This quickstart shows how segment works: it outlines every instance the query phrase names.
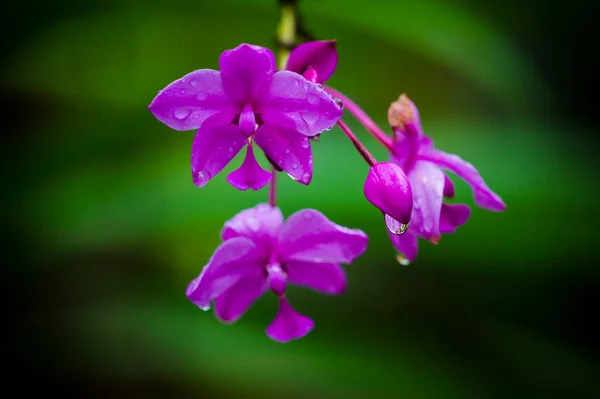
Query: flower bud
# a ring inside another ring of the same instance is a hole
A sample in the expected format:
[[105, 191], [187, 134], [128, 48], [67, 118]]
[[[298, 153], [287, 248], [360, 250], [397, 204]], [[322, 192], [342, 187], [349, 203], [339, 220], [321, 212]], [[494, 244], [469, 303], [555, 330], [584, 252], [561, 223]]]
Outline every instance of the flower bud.
[[380, 162], [372, 166], [370, 170], [364, 185], [364, 192], [366, 199], [383, 212], [387, 228], [392, 234], [401, 234], [405, 232], [409, 223], [413, 206], [413, 200], [411, 188], [408, 180], [405, 174], [398, 165], [388, 162]]
[[332, 76], [337, 66], [338, 58], [336, 47], [336, 41], [315, 41], [303, 43], [295, 48], [290, 55], [287, 64], [286, 69], [303, 75], [307, 70], [311, 69], [310, 73], [311, 81], [318, 83], [323, 83]]
[[406, 94], [402, 94], [390, 106], [388, 110], [388, 121], [394, 132], [397, 137], [401, 135], [419, 137], [423, 136], [423, 133], [420, 120], [419, 111], [412, 101], [408, 98]]

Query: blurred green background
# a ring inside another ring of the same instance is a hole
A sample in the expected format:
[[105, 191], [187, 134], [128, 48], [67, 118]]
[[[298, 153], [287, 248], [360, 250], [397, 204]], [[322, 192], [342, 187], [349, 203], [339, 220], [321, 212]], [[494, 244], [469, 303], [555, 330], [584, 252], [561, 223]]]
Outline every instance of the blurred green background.
[[[284, 345], [270, 341], [263, 332], [276, 313], [276, 300], [267, 294], [236, 325], [224, 325], [186, 301], [185, 287], [200, 271], [218, 244], [221, 224], [242, 209], [267, 200], [267, 190], [240, 193], [225, 183], [225, 176], [242, 161], [238, 158], [203, 190], [193, 186], [188, 159], [194, 132], [173, 132], [153, 118], [146, 108], [159, 89], [194, 69], [216, 68], [221, 51], [246, 42], [272, 47], [279, 12], [276, 1], [152, 1], [120, 0], [77, 2], [61, 0], [53, 3], [20, 2], [5, 9], [0, 77], [4, 119], [2, 212], [11, 339], [7, 342], [11, 372], [31, 380], [21, 390], [43, 384], [48, 390], [94, 397], [434, 398], [589, 397], [600, 394], [596, 297], [600, 279], [592, 247], [595, 243], [596, 162], [595, 111], [585, 97], [592, 68], [578, 36], [582, 21], [592, 14], [576, 1], [556, 8], [541, 2], [394, 1], [301, 0], [299, 7], [306, 28], [319, 39], [337, 38], [340, 62], [330, 84], [350, 96], [384, 127], [388, 104], [405, 91], [419, 106], [424, 127], [438, 147], [472, 162], [509, 207], [504, 214], [475, 209], [469, 222], [436, 246], [422, 242], [418, 260], [407, 268], [397, 264], [378, 211], [366, 202], [361, 189], [368, 169], [336, 127], [314, 145], [315, 175], [309, 188], [281, 177], [279, 202], [286, 216], [302, 208], [318, 208], [336, 223], [365, 230], [371, 238], [368, 252], [348, 268], [349, 290], [340, 297], [328, 297], [295, 287], [288, 293], [295, 308], [315, 319], [316, 328], [307, 338]], [[380, 160], [386, 155], [349, 115], [344, 118]], [[469, 186], [455, 178], [458, 201], [473, 204]]]

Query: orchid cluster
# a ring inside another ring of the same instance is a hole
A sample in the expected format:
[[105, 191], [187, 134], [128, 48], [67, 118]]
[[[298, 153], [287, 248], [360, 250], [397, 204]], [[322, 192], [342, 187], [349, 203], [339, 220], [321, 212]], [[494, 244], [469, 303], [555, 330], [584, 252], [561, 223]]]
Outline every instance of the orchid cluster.
[[[276, 203], [276, 175], [283, 171], [299, 184], [310, 185], [313, 171], [313, 158], [311, 146], [322, 133], [338, 125], [369, 166], [364, 185], [365, 198], [379, 210], [401, 264], [408, 264], [416, 259], [419, 238], [437, 243], [442, 235], [455, 232], [470, 216], [469, 205], [444, 203], [444, 198], [453, 198], [454, 188], [446, 170], [456, 174], [472, 187], [476, 205], [489, 210], [502, 211], [506, 207], [499, 196], [489, 189], [475, 168], [459, 157], [434, 148], [432, 139], [424, 134], [417, 108], [404, 93], [388, 109], [388, 121], [393, 135], [388, 135], [355, 103], [336, 89], [324, 85], [335, 71], [338, 61], [335, 41], [311, 41], [299, 45], [291, 52], [283, 70], [277, 70], [274, 54], [268, 48], [244, 44], [222, 53], [219, 62], [220, 71], [203, 69], [192, 72], [166, 86], [153, 100], [149, 108], [156, 118], [171, 128], [179, 131], [196, 130], [191, 152], [192, 180], [196, 186], [203, 187], [224, 169], [245, 146], [246, 150], [242, 164], [225, 178], [237, 190], [258, 190], [270, 183], [269, 202], [242, 211], [225, 223], [221, 233], [222, 242], [200, 274], [187, 287], [187, 299], [205, 311], [213, 305], [217, 318], [228, 323], [238, 320], [254, 302], [270, 289], [279, 299], [279, 308], [275, 318], [265, 331], [272, 340], [285, 342], [305, 336], [314, 326], [312, 319], [295, 311], [286, 297], [287, 284], [304, 286], [325, 294], [334, 295], [342, 293], [346, 287], [346, 276], [341, 264], [349, 264], [366, 251], [368, 238], [364, 232], [335, 224], [319, 211], [310, 209], [299, 210], [285, 220]], [[346, 109], [388, 150], [390, 160], [381, 162], [376, 160], [341, 118]], [[261, 149], [271, 166], [271, 171], [265, 171], [255, 159], [255, 147]]]

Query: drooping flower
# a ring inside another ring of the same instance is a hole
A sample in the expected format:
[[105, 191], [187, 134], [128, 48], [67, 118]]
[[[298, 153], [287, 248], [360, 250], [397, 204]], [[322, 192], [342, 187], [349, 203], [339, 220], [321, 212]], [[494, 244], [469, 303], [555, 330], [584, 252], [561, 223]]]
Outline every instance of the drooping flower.
[[409, 225], [413, 204], [413, 197], [410, 185], [405, 174], [399, 166], [390, 162], [380, 162], [373, 165], [369, 171], [367, 178], [364, 185], [364, 193], [367, 200], [382, 211], [388, 230], [394, 234], [403, 234]]
[[[202, 187], [228, 164], [246, 144], [256, 144], [264, 151], [267, 157], [296, 180], [307, 185], [312, 177], [312, 154], [308, 138], [317, 135], [333, 126], [342, 114], [341, 108], [320, 86], [291, 71], [276, 71], [275, 57], [269, 49], [247, 44], [242, 44], [234, 49], [223, 52], [219, 61], [220, 71], [203, 69], [192, 72], [168, 85], [154, 99], [148, 108], [157, 119], [173, 129], [181, 131], [198, 129], [193, 143], [191, 161], [193, 180], [198, 187]], [[228, 181], [241, 191], [250, 188], [257, 190], [269, 182], [270, 176], [260, 168], [254, 157], [253, 146], [248, 145], [245, 161], [240, 168], [229, 176]]]
[[313, 41], [304, 43], [297, 46], [291, 53], [287, 62], [286, 69], [303, 75], [307, 80], [321, 84], [330, 78], [333, 74], [336, 68], [338, 60], [338, 56], [336, 48], [336, 40], [329, 41]]
[[276, 341], [285, 342], [305, 336], [314, 326], [312, 319], [296, 312], [289, 303], [285, 295], [287, 283], [304, 286], [322, 293], [333, 295], [342, 293], [346, 287], [345, 273], [340, 264], [349, 264], [366, 250], [368, 238], [362, 231], [340, 226], [330, 221], [320, 212], [309, 209], [298, 211], [285, 221], [280, 210], [267, 204], [260, 204], [255, 207], [242, 211], [226, 223], [221, 233], [223, 241], [199, 276], [190, 283], [187, 289], [187, 298], [201, 309], [207, 310], [213, 301], [216, 316], [224, 322], [236, 322], [253, 303], [269, 289], [279, 297], [279, 309], [276, 317], [266, 330], [267, 335]]
[[435, 148], [432, 139], [424, 135], [418, 110], [414, 103], [404, 93], [388, 109], [388, 120], [395, 133], [394, 150], [390, 159], [404, 170], [409, 180], [413, 195], [413, 206], [410, 225], [406, 233], [401, 235], [389, 234], [393, 244], [400, 253], [399, 262], [406, 264], [415, 260], [418, 250], [418, 237], [437, 243], [443, 234], [455, 232], [456, 228], [464, 224], [470, 216], [470, 207], [465, 204], [448, 204], [443, 202], [443, 197], [452, 198], [454, 194], [454, 186], [444, 170], [454, 173], [467, 182], [472, 187], [475, 203], [481, 208], [497, 212], [505, 210], [506, 206], [501, 198], [488, 187], [474, 166], [455, 155], [446, 153]]

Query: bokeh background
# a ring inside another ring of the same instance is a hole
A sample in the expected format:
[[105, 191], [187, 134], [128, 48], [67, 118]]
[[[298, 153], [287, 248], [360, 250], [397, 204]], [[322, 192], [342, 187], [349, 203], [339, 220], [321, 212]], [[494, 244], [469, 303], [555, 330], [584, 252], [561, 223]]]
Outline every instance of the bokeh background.
[[[267, 294], [237, 324], [223, 325], [185, 300], [185, 287], [200, 271], [219, 242], [221, 224], [242, 209], [266, 200], [267, 191], [239, 192], [225, 184], [225, 175], [241, 162], [239, 158], [203, 190], [193, 186], [188, 161], [193, 132], [173, 132], [153, 118], [146, 108], [159, 89], [195, 68], [216, 68], [220, 52], [244, 42], [272, 47], [279, 11], [275, 0], [243, 1], [59, 0], [52, 2], [14, 2], [3, 10], [0, 81], [3, 104], [3, 165], [2, 224], [5, 265], [5, 307], [8, 311], [5, 376], [22, 376], [21, 391], [40, 388], [87, 397], [439, 398], [590, 397], [600, 394], [597, 313], [594, 303], [600, 283], [596, 254], [596, 102], [588, 100], [594, 75], [593, 46], [585, 44], [593, 14], [583, 0], [552, 5], [539, 1], [394, 1], [300, 0], [299, 8], [306, 28], [319, 39], [337, 38], [340, 62], [330, 84], [350, 96], [384, 127], [388, 104], [404, 91], [419, 105], [425, 130], [441, 148], [472, 162], [509, 207], [503, 214], [474, 209], [469, 222], [437, 245], [422, 243], [418, 261], [406, 268], [397, 264], [378, 211], [366, 202], [361, 189], [368, 169], [336, 127], [314, 145], [316, 175], [308, 188], [281, 177], [279, 200], [285, 215], [306, 207], [318, 208], [339, 224], [362, 229], [371, 236], [368, 252], [348, 268], [349, 290], [341, 297], [327, 297], [298, 287], [288, 293], [296, 309], [315, 318], [316, 328], [307, 338], [284, 345], [270, 341], [263, 332], [276, 313], [276, 299]], [[386, 155], [349, 115], [344, 117], [380, 160]], [[469, 187], [456, 178], [457, 201], [473, 204]]]

